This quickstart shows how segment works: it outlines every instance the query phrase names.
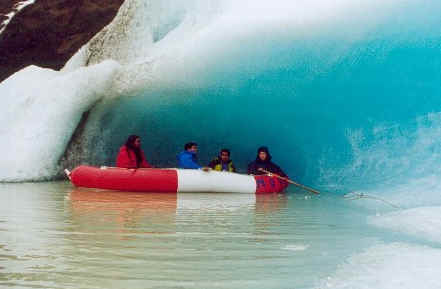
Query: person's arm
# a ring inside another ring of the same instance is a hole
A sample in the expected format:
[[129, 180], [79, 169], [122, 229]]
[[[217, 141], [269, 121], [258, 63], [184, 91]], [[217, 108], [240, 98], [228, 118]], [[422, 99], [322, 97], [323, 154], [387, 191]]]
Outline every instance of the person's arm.
[[131, 168], [131, 163], [129, 158], [127, 149], [125, 147], [121, 147], [118, 154], [116, 161], [116, 167], [125, 168]]
[[231, 162], [232, 172], [236, 172], [236, 169], [233, 162], [232, 164]]
[[252, 164], [251, 162], [248, 166], [248, 174], [250, 175], [255, 174], [255, 170], [253, 162]]
[[287, 178], [289, 178], [283, 171], [280, 167], [274, 164], [273, 163], [274, 169], [274, 173], [280, 176]]
[[144, 158], [143, 162], [142, 162], [140, 167], [143, 168], [153, 168]]
[[204, 168], [192, 160], [190, 160], [189, 167], [189, 168], [194, 169], [199, 169]]
[[212, 159], [208, 165], [208, 167], [211, 167], [209, 168], [214, 169], [216, 165], [216, 163], [214, 159], [213, 160]]
[[181, 157], [181, 164], [183, 168], [188, 169], [199, 169], [203, 167], [194, 162], [191, 155], [187, 154], [182, 156]]
[[147, 161], [145, 157], [145, 155], [143, 151], [141, 151], [142, 159], [142, 161], [140, 165], [141, 168], [152, 168], [152, 167]]

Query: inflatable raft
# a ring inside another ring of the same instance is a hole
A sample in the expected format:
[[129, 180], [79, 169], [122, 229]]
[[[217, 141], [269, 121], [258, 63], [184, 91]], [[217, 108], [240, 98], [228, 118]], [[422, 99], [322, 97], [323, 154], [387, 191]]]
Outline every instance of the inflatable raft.
[[281, 192], [287, 187], [288, 183], [275, 176], [261, 175], [255, 176], [226, 172], [194, 170], [178, 169], [159, 169], [155, 168], [149, 169], [145, 168], [133, 169], [106, 167], [79, 166], [71, 172], [67, 172], [72, 183], [77, 187], [82, 187], [135, 192], [165, 192], [169, 193], [194, 192], [225, 192], [248, 193], [272, 193]]

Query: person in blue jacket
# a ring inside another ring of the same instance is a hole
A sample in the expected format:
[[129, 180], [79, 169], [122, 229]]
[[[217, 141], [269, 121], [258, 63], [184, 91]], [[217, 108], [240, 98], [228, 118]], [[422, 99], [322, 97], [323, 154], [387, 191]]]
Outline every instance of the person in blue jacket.
[[197, 161], [197, 155], [198, 147], [196, 143], [192, 142], [185, 144], [184, 149], [185, 150], [181, 152], [177, 155], [178, 167], [178, 168], [185, 169], [202, 169], [202, 166], [199, 165]]

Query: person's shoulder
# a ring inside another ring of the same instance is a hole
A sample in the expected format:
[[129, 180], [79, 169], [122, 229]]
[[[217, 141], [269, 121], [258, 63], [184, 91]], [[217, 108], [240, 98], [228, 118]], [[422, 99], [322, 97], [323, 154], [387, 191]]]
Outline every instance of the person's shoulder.
[[181, 151], [180, 154], [179, 152], [177, 156], [180, 157], [184, 157], [189, 155], [187, 151]]
[[276, 164], [272, 162], [270, 162], [270, 164], [272, 168], [275, 172], [275, 173], [282, 174], [282, 176], [286, 176], [286, 175], [281, 168], [281, 167]]
[[127, 147], [124, 145], [122, 146], [121, 146], [119, 150], [120, 152], [127, 151]]

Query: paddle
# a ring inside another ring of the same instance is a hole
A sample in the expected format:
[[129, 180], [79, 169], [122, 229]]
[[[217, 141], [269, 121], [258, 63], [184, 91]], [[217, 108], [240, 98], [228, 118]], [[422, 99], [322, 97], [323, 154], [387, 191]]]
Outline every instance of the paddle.
[[268, 171], [264, 169], [260, 168], [259, 170], [266, 173], [270, 175], [276, 176], [276, 177], [289, 183], [297, 186], [307, 191], [309, 191], [316, 194], [320, 194], [320, 192], [318, 191], [303, 185], [295, 182], [291, 180], [288, 178], [283, 177], [279, 175]]

